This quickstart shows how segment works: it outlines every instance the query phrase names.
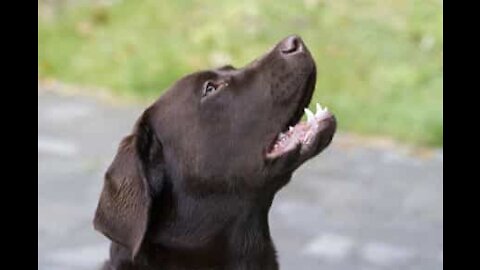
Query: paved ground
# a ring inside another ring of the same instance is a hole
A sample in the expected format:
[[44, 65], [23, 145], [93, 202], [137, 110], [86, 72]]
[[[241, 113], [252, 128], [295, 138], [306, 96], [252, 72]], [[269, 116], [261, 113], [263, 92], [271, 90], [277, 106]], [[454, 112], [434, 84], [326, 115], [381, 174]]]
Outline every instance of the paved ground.
[[[404, 151], [370, 146], [349, 140], [349, 136], [340, 134], [323, 154], [308, 162], [297, 171], [291, 183], [277, 195], [270, 214], [271, 229], [279, 254], [281, 269], [303, 270], [314, 269], [349, 270], [412, 269], [433, 270], [443, 269], [443, 154], [441, 150], [422, 157], [412, 157]], [[120, 139], [128, 133], [141, 109], [137, 107], [114, 106], [90, 98], [75, 96], [66, 96], [42, 91], [39, 87], [38, 102], [38, 172], [39, 183], [38, 196], [38, 270], [79, 270], [94, 269], [108, 254], [108, 244], [106, 239], [92, 229], [92, 219], [101, 187], [103, 173], [112, 158]]]

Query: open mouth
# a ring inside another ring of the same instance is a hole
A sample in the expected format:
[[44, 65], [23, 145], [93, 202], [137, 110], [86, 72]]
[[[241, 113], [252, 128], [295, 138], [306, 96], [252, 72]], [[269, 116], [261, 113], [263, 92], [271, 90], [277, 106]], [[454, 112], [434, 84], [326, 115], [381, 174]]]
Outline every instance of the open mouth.
[[308, 150], [315, 139], [320, 136], [325, 129], [325, 125], [323, 123], [331, 119], [333, 116], [326, 107], [322, 108], [318, 102], [316, 105], [316, 112], [314, 113], [307, 108], [304, 109], [304, 112], [307, 117], [307, 120], [302, 122], [297, 122], [294, 126], [290, 126], [282, 132], [281, 131], [271, 144], [267, 152], [266, 157], [270, 159], [274, 159], [284, 155], [300, 146], [302, 150]]

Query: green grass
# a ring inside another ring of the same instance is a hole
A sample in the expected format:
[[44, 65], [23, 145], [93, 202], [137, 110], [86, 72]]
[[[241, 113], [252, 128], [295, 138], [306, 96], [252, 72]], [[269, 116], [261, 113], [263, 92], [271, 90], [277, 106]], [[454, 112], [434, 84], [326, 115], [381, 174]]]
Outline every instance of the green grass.
[[380, 134], [418, 145], [439, 146], [443, 145], [443, 8], [440, 0], [345, 0], [286, 0], [247, 1], [225, 0], [214, 1], [186, 0], [167, 1], [153, 0], [124, 0], [110, 6], [77, 6], [65, 9], [52, 18], [39, 17], [38, 50], [39, 78], [54, 78], [74, 84], [106, 87], [119, 94], [151, 99], [155, 98], [178, 78], [190, 72], [229, 63], [239, 67], [251, 61], [288, 34], [295, 33], [302, 36], [316, 60], [318, 71], [317, 86], [313, 102], [320, 101], [337, 115], [340, 130], [368, 134]]

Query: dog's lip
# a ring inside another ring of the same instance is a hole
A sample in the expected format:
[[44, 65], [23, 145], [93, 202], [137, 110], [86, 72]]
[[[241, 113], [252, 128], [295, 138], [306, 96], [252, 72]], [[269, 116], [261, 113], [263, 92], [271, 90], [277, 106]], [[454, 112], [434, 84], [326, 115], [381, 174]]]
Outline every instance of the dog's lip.
[[316, 71], [315, 66], [308, 76], [306, 82], [301, 100], [298, 105], [296, 110], [290, 119], [286, 124], [281, 131], [285, 131], [289, 128], [288, 127], [296, 125], [301, 119], [304, 113], [304, 108], [308, 107], [309, 103], [310, 103], [312, 94], [314, 90], [316, 78]]

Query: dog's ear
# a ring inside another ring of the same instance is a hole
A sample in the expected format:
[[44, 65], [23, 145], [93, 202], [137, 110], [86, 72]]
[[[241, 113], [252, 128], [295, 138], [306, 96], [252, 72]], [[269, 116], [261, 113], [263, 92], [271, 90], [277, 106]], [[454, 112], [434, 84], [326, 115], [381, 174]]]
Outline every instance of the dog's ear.
[[134, 259], [142, 244], [148, 225], [152, 199], [155, 194], [159, 194], [163, 181], [163, 161], [162, 148], [153, 131], [150, 124], [147, 110], [136, 123], [133, 133], [123, 139], [114, 158], [105, 175], [103, 188], [94, 218], [94, 227], [112, 240], [128, 248], [131, 252], [132, 258]]

